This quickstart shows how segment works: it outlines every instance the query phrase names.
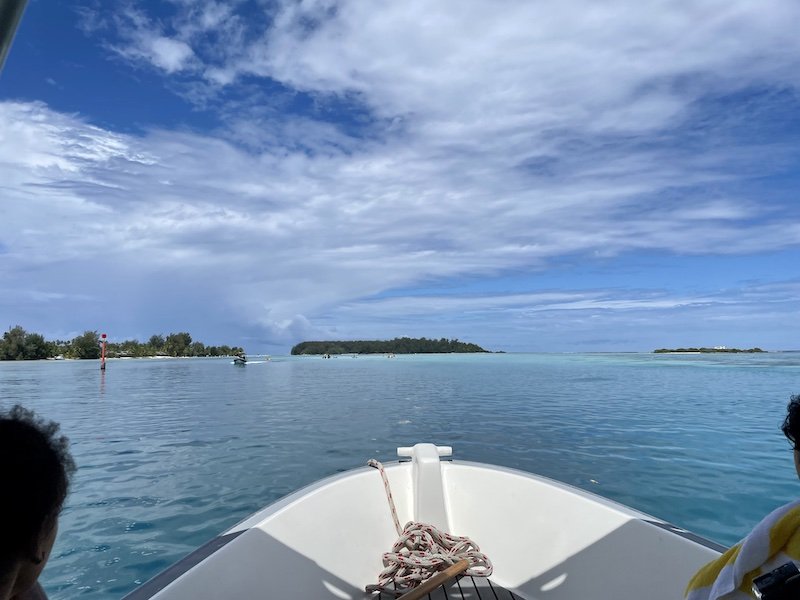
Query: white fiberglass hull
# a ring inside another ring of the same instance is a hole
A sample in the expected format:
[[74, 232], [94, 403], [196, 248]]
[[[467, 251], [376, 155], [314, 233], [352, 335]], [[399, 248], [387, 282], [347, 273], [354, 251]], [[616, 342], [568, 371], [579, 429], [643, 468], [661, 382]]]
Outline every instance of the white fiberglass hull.
[[[681, 598], [688, 579], [701, 565], [717, 556], [722, 548], [650, 516], [576, 488], [546, 478], [506, 468], [470, 462], [430, 460], [431, 445], [418, 445], [414, 449], [427, 447], [427, 458], [386, 465], [401, 525], [410, 520], [429, 522], [475, 541], [495, 565], [491, 580], [524, 599], [671, 600]], [[397, 537], [379, 472], [367, 466], [325, 479], [286, 497], [245, 520], [129, 595], [128, 599], [185, 600], [231, 598], [299, 598], [320, 599], [367, 598], [363, 587], [375, 582], [383, 567], [381, 558]]]

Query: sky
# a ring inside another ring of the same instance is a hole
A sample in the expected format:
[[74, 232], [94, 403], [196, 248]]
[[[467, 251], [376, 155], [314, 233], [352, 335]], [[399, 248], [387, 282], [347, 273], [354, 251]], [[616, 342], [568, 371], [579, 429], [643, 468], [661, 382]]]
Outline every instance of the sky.
[[115, 341], [185, 330], [204, 343], [240, 345], [250, 352], [284, 353], [297, 341], [326, 339], [457, 338], [497, 351], [647, 351], [663, 347], [723, 345], [777, 350], [800, 349], [800, 35], [800, 4], [796, 0], [488, 1], [404, 2], [215, 0], [30, 0], [0, 79], [0, 328], [21, 325], [50, 339], [67, 339], [88, 329], [106, 332]]

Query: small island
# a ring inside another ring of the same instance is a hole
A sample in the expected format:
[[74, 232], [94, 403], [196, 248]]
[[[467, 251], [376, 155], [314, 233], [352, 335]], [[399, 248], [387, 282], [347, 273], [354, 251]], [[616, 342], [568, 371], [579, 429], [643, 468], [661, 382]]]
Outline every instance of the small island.
[[[97, 331], [87, 331], [71, 340], [61, 340], [47, 341], [41, 334], [28, 332], [19, 325], [6, 331], [0, 341], [0, 360], [84, 359], [99, 359], [101, 355], [101, 338]], [[135, 340], [127, 340], [120, 342], [108, 342], [106, 348], [106, 357], [111, 358], [181, 357], [236, 356], [244, 351], [239, 347], [223, 346], [207, 346], [198, 341], [193, 341], [191, 336], [187, 331], [165, 335], [156, 334], [150, 337], [146, 343]]]
[[488, 353], [488, 351], [475, 344], [460, 341], [456, 339], [451, 340], [444, 338], [437, 340], [424, 338], [412, 338], [404, 337], [391, 340], [345, 341], [304, 341], [294, 346], [291, 350], [291, 355], [326, 355], [349, 354], [405, 354], [428, 353]]
[[724, 346], [719, 346], [715, 347], [686, 348], [668, 349], [665, 348], [653, 350], [654, 353], [674, 353], [685, 354], [689, 353], [693, 354], [706, 353], [761, 353], [765, 351], [760, 348], [756, 347], [748, 349], [728, 348]]

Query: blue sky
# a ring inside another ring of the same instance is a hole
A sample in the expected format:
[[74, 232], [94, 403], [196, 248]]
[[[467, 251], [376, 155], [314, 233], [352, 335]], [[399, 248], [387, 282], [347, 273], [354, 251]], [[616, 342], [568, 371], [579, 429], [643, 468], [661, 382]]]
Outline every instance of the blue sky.
[[506, 351], [645, 351], [664, 346], [718, 345], [800, 349], [800, 36], [800, 5], [795, 0], [598, 2], [580, 0], [549, 3], [487, 1], [374, 3], [315, 0], [292, 2], [187, 0], [128, 2], [31, 0], [0, 79], [0, 322], [64, 339], [91, 328], [121, 339], [185, 330], [206, 343], [236, 343], [251, 351], [282, 352], [303, 339], [391, 338], [397, 336], [455, 337]]

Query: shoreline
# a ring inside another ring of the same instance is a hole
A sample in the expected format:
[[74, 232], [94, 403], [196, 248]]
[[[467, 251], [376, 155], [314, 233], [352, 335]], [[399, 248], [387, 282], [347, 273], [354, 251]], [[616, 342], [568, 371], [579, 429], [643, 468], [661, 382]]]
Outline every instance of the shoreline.
[[[124, 357], [106, 357], [106, 362], [128, 360], [166, 360], [189, 359], [229, 359], [234, 358], [234, 355], [222, 355], [220, 356], [156, 356]], [[52, 358], [16, 360], [0, 360], [0, 364], [5, 362], [9, 363], [22, 362], [101, 362], [101, 358], [88, 359], [74, 358], [65, 358], [60, 359]], [[254, 354], [251, 356], [272, 356], [270, 355]]]

